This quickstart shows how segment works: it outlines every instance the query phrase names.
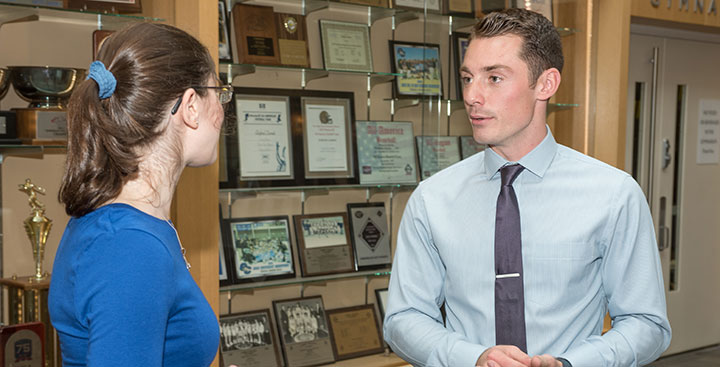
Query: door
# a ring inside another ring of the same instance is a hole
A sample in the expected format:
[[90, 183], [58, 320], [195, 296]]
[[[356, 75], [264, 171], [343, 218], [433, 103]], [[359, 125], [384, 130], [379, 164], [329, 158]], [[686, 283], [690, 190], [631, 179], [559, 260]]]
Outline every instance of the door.
[[648, 198], [655, 225], [659, 252], [662, 263], [669, 318], [673, 331], [672, 342], [666, 354], [672, 354], [709, 345], [720, 343], [720, 323], [717, 318], [720, 307], [720, 167], [718, 160], [718, 141], [720, 131], [720, 37], [633, 25], [631, 33], [628, 91], [626, 170], [638, 180]]

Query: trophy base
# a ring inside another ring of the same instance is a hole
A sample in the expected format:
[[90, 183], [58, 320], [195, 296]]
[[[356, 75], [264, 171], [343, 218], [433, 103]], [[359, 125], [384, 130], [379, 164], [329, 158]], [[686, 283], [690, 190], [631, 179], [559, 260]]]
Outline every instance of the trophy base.
[[38, 145], [52, 145], [54, 144], [63, 145], [67, 143], [67, 116], [66, 111], [58, 108], [20, 108], [12, 110], [16, 113], [17, 135], [23, 144]]

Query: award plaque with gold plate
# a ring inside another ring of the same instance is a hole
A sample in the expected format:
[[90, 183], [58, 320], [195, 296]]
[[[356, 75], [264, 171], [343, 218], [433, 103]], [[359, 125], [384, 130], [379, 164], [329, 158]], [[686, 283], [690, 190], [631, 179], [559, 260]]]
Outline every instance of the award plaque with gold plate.
[[279, 13], [275, 13], [278, 38], [278, 44], [281, 64], [291, 66], [309, 67], [307, 35], [305, 17], [297, 14]]
[[238, 62], [244, 64], [280, 65], [280, 56], [278, 50], [278, 37], [275, 22], [275, 16], [272, 7], [241, 4], [237, 3], [232, 9], [233, 24]]
[[85, 69], [57, 67], [10, 66], [10, 79], [15, 90], [22, 98], [30, 102], [28, 108], [17, 108], [13, 110], [16, 114], [18, 136], [24, 144], [41, 145], [65, 144], [67, 139], [67, 124], [65, 106], [75, 86], [85, 78]]
[[332, 339], [334, 352], [336, 360], [340, 360], [358, 357], [366, 355], [382, 353], [384, 349], [382, 341], [382, 337], [378, 325], [378, 321], [373, 304], [336, 309], [326, 311], [328, 318]]

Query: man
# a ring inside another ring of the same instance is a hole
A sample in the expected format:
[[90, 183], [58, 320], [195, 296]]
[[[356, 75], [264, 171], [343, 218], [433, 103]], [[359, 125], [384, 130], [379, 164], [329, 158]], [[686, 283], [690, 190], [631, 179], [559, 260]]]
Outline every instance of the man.
[[[517, 8], [490, 14], [474, 27], [461, 71], [465, 104], [475, 140], [489, 148], [442, 171], [421, 183], [408, 201], [400, 226], [384, 326], [385, 338], [394, 351], [415, 366], [549, 367], [632, 366], [647, 364], [657, 358], [670, 344], [671, 332], [667, 318], [662, 276], [651, 217], [642, 191], [630, 175], [556, 143], [546, 123], [547, 103], [558, 88], [563, 61], [560, 39], [551, 22], [536, 13]], [[601, 336], [605, 312], [613, 318], [613, 328]]]

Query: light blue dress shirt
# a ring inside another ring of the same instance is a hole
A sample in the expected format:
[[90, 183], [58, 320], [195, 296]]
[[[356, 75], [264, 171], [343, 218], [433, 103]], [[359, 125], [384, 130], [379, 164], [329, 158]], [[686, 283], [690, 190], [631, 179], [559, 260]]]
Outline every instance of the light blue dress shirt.
[[[575, 367], [644, 365], [656, 359], [670, 344], [671, 330], [667, 317], [662, 274], [651, 216], [643, 193], [632, 177], [622, 171], [556, 143], [549, 130], [547, 136], [535, 149], [518, 161], [526, 168], [513, 183], [518, 200], [521, 222], [528, 355], [549, 354], [566, 359]], [[500, 187], [499, 169], [508, 162], [490, 148], [435, 174], [418, 185], [407, 204], [400, 226], [384, 324], [384, 337], [394, 351], [415, 366], [474, 366], [482, 352], [495, 344], [494, 287], [494, 237], [496, 202]], [[602, 336], [604, 314], [609, 311], [614, 327]], [[439, 307], [445, 302], [446, 322], [444, 326]]]

